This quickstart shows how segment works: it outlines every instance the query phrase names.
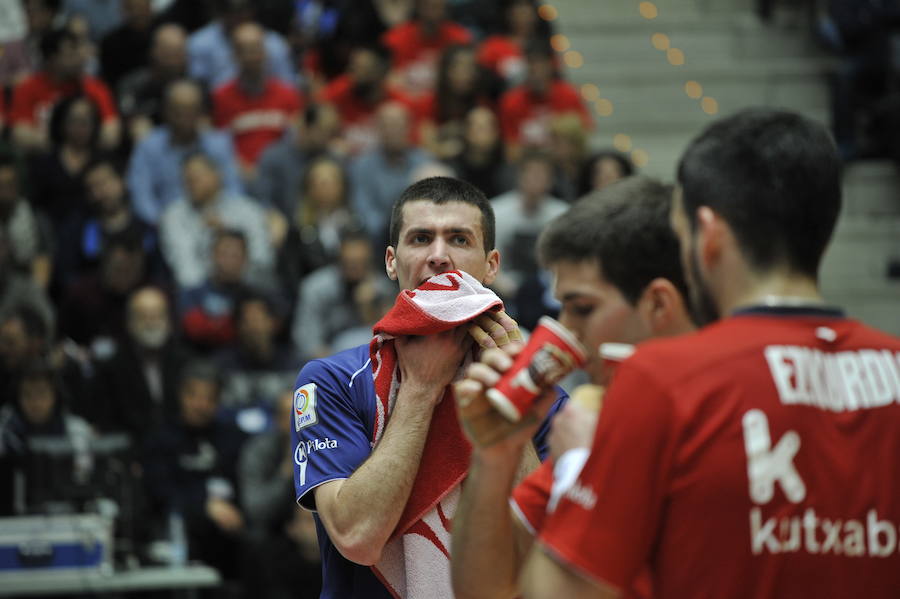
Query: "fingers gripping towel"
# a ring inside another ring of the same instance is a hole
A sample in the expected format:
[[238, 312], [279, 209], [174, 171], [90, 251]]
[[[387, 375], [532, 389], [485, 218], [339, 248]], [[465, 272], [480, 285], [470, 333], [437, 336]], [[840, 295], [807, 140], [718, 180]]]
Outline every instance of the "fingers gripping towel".
[[[418, 472], [410, 496], [393, 535], [383, 550], [381, 560], [373, 566], [374, 572], [395, 597], [407, 599], [452, 597], [449, 562], [450, 525], [459, 497], [459, 486], [467, 471], [471, 448], [459, 426], [449, 385], [433, 414]], [[370, 352], [377, 401], [372, 447], [379, 442], [389, 418], [399, 389], [399, 372], [393, 339], [398, 336], [435, 334], [453, 329], [490, 310], [501, 310], [503, 305], [499, 297], [468, 274], [460, 271], [450, 271], [432, 277], [414, 290], [404, 290], [398, 296], [394, 306], [375, 326]]]

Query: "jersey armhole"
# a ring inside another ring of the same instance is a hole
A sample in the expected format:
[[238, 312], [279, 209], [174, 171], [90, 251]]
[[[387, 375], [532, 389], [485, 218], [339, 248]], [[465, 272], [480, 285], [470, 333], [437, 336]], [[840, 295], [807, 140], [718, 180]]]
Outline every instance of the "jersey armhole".
[[512, 496], [509, 500], [510, 509], [515, 516], [521, 526], [533, 537], [537, 537], [537, 531]]
[[314, 493], [312, 493], [317, 487], [329, 482], [340, 480], [346, 480], [350, 477], [344, 477], [336, 476], [319, 482], [313, 486], [305, 490], [303, 494], [296, 498], [297, 505], [306, 510], [314, 513], [317, 512]]

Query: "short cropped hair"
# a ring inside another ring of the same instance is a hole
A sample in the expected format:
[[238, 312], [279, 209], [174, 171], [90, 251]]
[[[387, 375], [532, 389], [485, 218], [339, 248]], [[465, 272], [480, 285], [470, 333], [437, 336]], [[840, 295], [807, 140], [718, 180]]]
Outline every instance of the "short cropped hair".
[[397, 247], [403, 224], [403, 207], [407, 202], [422, 200], [429, 201], [437, 205], [453, 202], [461, 202], [475, 206], [482, 214], [482, 227], [485, 252], [493, 250], [495, 246], [495, 218], [493, 208], [484, 193], [473, 185], [462, 180], [450, 177], [430, 177], [417, 182], [409, 186], [395, 202], [392, 208], [390, 224], [390, 243], [393, 247]]
[[649, 283], [656, 278], [667, 278], [685, 298], [687, 289], [680, 260], [679, 246], [669, 221], [672, 187], [642, 176], [635, 176], [612, 184], [580, 200], [565, 213], [551, 222], [539, 238], [538, 251], [541, 263], [547, 267], [566, 261], [577, 263], [595, 259], [604, 279], [618, 289], [629, 303], [635, 304]]
[[841, 206], [840, 162], [835, 145], [824, 125], [796, 113], [769, 109], [748, 109], [714, 123], [692, 141], [682, 157], [678, 169], [678, 180], [682, 188], [684, 208], [692, 228], [696, 226], [696, 209], [704, 205], [717, 212], [731, 226], [742, 252], [752, 268], [761, 271], [784, 265], [796, 272], [816, 279], [820, 262], [835, 226]]

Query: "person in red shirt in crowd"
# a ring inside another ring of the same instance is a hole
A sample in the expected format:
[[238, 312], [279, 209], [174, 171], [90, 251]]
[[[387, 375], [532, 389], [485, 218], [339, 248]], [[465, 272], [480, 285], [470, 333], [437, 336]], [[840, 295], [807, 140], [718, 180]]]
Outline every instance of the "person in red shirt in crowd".
[[444, 50], [451, 45], [466, 44], [472, 42], [472, 36], [466, 28], [449, 20], [446, 9], [446, 0], [417, 0], [415, 18], [392, 28], [383, 34], [382, 43], [391, 51], [392, 59], [393, 77], [402, 88], [414, 97], [420, 96], [434, 88], [439, 58]]
[[546, 21], [539, 18], [535, 0], [505, 0], [503, 10], [505, 21], [504, 32], [487, 37], [479, 47], [478, 56], [479, 63], [500, 77], [509, 85], [518, 85], [524, 81], [526, 73], [524, 50], [527, 43], [534, 38], [549, 39], [549, 27]]
[[577, 113], [583, 121], [586, 129], [593, 128], [592, 120], [575, 87], [559, 77], [554, 61], [554, 52], [547, 41], [535, 39], [528, 43], [525, 52], [527, 71], [526, 82], [505, 93], [500, 100], [501, 126], [510, 161], [515, 161], [521, 153], [522, 146], [548, 146], [551, 138], [550, 122], [553, 116], [571, 112]]
[[900, 481], [895, 476], [900, 435], [900, 339], [866, 326], [825, 305], [818, 288], [819, 264], [835, 227], [841, 204], [841, 161], [825, 126], [793, 112], [753, 108], [715, 122], [690, 144], [680, 162], [671, 220], [680, 244], [694, 315], [702, 323], [725, 317], [695, 334], [644, 344], [618, 368], [605, 398], [589, 458], [544, 525], [521, 578], [525, 597], [617, 597], [649, 563], [656, 597], [733, 598], [796, 597], [889, 599], [900, 595], [900, 571], [897, 567]]
[[62, 97], [83, 94], [92, 100], [99, 109], [101, 118], [100, 145], [105, 148], [112, 148], [118, 145], [120, 134], [120, 124], [111, 92], [102, 81], [85, 74], [84, 53], [80, 51], [78, 38], [68, 30], [52, 30], [41, 39], [42, 68], [20, 82], [14, 89], [9, 118], [12, 129], [13, 140], [19, 147], [29, 150], [45, 149], [49, 146], [48, 129], [49, 115], [54, 104]]
[[[512, 490], [523, 449], [534, 432], [532, 425], [516, 429], [490, 408], [481, 392], [500, 376], [489, 364], [510, 359], [504, 352], [483, 356], [484, 363], [470, 369], [469, 379], [457, 388], [458, 398], [469, 399], [465, 391], [474, 385], [474, 398], [479, 403], [460, 410], [461, 421], [474, 444], [472, 465], [454, 521], [451, 565], [455, 592], [462, 597], [510, 597], [518, 595], [517, 579], [529, 547], [542, 528], [554, 480], [554, 472], [572, 462], [555, 459], [570, 449], [579, 448], [584, 455], [591, 443], [597, 414], [578, 403], [582, 393], [601, 395], [610, 371], [596, 350], [603, 343], [638, 343], [652, 337], [676, 335], [693, 330], [687, 307], [685, 282], [678, 256], [678, 242], [668, 223], [672, 187], [638, 176], [583, 200], [548, 225], [538, 241], [538, 253], [554, 279], [554, 295], [561, 301], [560, 320], [588, 349], [589, 359], [585, 369], [592, 384], [577, 388], [566, 406], [554, 417], [551, 435], [551, 457]], [[646, 577], [632, 587], [630, 596], [645, 598], [651, 595]], [[488, 442], [475, 431], [494, 433], [505, 429], [509, 435], [500, 442]], [[485, 414], [493, 417], [492, 426], [485, 426]]]
[[302, 108], [302, 101], [299, 93], [290, 85], [268, 74], [266, 68], [265, 30], [257, 23], [247, 22], [236, 27], [232, 33], [232, 44], [238, 69], [236, 78], [220, 87], [213, 93], [213, 115], [215, 126], [231, 131], [241, 168], [246, 179], [253, 179], [257, 162], [264, 149], [282, 136]]
[[378, 140], [378, 135], [375, 116], [381, 106], [389, 102], [397, 102], [406, 105], [414, 115], [417, 109], [416, 102], [404, 93], [387, 82], [388, 64], [388, 54], [385, 48], [373, 45], [356, 47], [351, 54], [347, 73], [336, 78], [320, 92], [319, 102], [334, 105], [340, 115], [342, 124], [342, 135], [347, 152], [352, 155], [359, 154], [374, 147]]

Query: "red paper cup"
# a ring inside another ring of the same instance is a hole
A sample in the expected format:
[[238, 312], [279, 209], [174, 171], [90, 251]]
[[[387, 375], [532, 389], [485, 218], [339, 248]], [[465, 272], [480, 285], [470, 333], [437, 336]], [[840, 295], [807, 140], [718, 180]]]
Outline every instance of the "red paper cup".
[[518, 421], [531, 406], [542, 389], [557, 382], [573, 370], [583, 365], [586, 360], [585, 350], [571, 332], [553, 318], [545, 316], [540, 319], [527, 344], [516, 358], [512, 366], [501, 378], [495, 386], [487, 391], [487, 398], [491, 403], [503, 416], [512, 421]]
[[608, 384], [618, 365], [631, 356], [635, 350], [635, 346], [631, 344], [610, 342], [601, 344], [598, 349], [598, 354], [602, 361], [604, 381]]

